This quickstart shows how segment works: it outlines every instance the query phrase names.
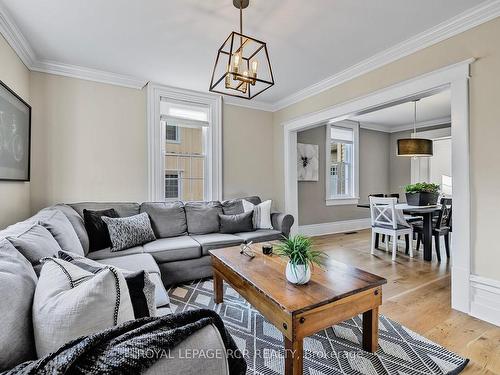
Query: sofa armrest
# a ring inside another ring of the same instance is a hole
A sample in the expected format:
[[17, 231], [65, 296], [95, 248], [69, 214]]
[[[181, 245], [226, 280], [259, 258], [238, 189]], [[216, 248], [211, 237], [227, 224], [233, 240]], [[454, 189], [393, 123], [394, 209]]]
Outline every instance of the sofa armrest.
[[271, 214], [271, 219], [272, 225], [274, 229], [279, 231], [286, 237], [288, 237], [290, 233], [290, 230], [294, 222], [294, 217], [292, 216], [293, 215], [276, 212], [275, 212]]
[[225, 346], [218, 330], [214, 325], [208, 325], [197, 331], [163, 356], [164, 353], [159, 353], [160, 359], [142, 373], [148, 375], [167, 375], [188, 374], [225, 375], [229, 375], [229, 368], [226, 356]]

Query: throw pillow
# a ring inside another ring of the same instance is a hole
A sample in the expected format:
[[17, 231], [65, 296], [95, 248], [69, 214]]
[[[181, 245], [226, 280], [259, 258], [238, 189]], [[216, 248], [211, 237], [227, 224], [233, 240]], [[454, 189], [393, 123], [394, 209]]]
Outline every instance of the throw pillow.
[[220, 233], [229, 234], [241, 232], [248, 232], [253, 230], [253, 211], [249, 211], [240, 214], [230, 215], [219, 214], [220, 222]]
[[36, 358], [33, 336], [32, 313], [32, 305], [37, 279], [31, 264], [16, 250], [10, 242], [4, 239], [0, 239], [0, 294], [1, 298], [0, 307], [0, 372], [10, 369], [22, 362]]
[[254, 229], [273, 229], [271, 221], [271, 207], [272, 201], [270, 200], [265, 201], [257, 205], [256, 205], [246, 200], [242, 200], [243, 204], [244, 212], [248, 212], [253, 211], [253, 225]]
[[[150, 274], [143, 270], [134, 272], [114, 267], [124, 275], [130, 295], [135, 318], [150, 317], [156, 316], [155, 289], [155, 285], [151, 279]], [[95, 274], [101, 271], [106, 266], [90, 259], [79, 256], [68, 252], [60, 251], [57, 257], [71, 263], [91, 273]]]
[[92, 334], [134, 319], [133, 308], [125, 279], [121, 273], [111, 267], [106, 267], [94, 274], [63, 260], [55, 258], [45, 258], [34, 296], [32, 314], [36, 351], [39, 358], [58, 349], [64, 344], [79, 337]]
[[9, 236], [7, 238], [14, 246], [32, 265], [38, 276], [42, 267], [40, 261], [42, 258], [55, 256], [61, 248], [49, 231], [42, 226], [37, 224], [34, 224], [18, 236]]
[[58, 243], [62, 250], [84, 255], [84, 251], [80, 241], [72, 225], [66, 216], [60, 210], [48, 210], [46, 213], [47, 216], [39, 220], [39, 224], [46, 228], [52, 235]]
[[185, 209], [187, 221], [187, 225], [189, 234], [201, 235], [202, 234], [215, 233], [219, 231], [219, 217], [218, 215], [223, 213], [221, 203], [217, 201], [210, 202], [187, 202], [185, 205]]
[[140, 207], [140, 211], [148, 214], [151, 221], [152, 227], [157, 238], [165, 238], [179, 236], [187, 234], [187, 224], [184, 206], [183, 202], [143, 202]]
[[85, 209], [83, 210], [84, 222], [89, 238], [89, 251], [95, 251], [110, 247], [111, 247], [111, 243], [109, 234], [108, 229], [106, 225], [102, 219], [102, 217], [108, 217], [117, 218], [120, 216], [113, 208], [109, 209], [94, 211]]
[[107, 226], [112, 245], [111, 250], [113, 252], [122, 250], [141, 245], [156, 240], [155, 234], [152, 229], [149, 217], [147, 213], [143, 213], [133, 216], [121, 218], [116, 218], [102, 217], [102, 219]]

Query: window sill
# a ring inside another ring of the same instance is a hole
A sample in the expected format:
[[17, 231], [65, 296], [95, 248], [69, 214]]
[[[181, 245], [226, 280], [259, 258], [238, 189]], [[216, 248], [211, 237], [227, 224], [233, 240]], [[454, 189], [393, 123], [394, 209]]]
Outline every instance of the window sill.
[[326, 206], [343, 205], [357, 205], [359, 202], [359, 198], [356, 198], [351, 197], [347, 198], [343, 198], [327, 199], [326, 202]]

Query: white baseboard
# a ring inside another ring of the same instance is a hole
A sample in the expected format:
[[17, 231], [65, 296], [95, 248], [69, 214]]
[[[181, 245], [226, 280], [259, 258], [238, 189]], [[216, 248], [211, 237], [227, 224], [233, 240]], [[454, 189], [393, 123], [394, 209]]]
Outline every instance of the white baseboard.
[[470, 290], [471, 296], [470, 315], [493, 324], [500, 326], [500, 281], [494, 280], [474, 275], [470, 275]]
[[371, 227], [371, 218], [365, 218], [363, 219], [349, 220], [343, 221], [331, 222], [315, 224], [307, 225], [302, 225], [298, 227], [298, 233], [308, 236], [315, 236], [347, 232], [359, 230], [366, 229]]

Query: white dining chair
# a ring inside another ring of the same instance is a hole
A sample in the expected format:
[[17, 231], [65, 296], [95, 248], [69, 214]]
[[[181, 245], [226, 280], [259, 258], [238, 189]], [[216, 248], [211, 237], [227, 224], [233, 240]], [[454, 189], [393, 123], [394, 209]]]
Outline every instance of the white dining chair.
[[371, 254], [375, 254], [375, 245], [376, 233], [387, 236], [386, 245], [386, 251], [388, 251], [389, 241], [389, 237], [392, 237], [392, 261], [396, 260], [396, 255], [398, 247], [398, 236], [409, 235], [410, 241], [409, 252], [410, 250], [410, 257], [413, 257], [413, 247], [411, 242], [413, 228], [405, 219], [402, 211], [397, 209], [396, 210], [397, 198], [385, 198], [375, 197], [371, 196], [370, 199], [371, 225], [372, 229], [371, 248]]

